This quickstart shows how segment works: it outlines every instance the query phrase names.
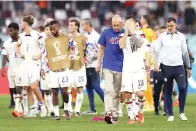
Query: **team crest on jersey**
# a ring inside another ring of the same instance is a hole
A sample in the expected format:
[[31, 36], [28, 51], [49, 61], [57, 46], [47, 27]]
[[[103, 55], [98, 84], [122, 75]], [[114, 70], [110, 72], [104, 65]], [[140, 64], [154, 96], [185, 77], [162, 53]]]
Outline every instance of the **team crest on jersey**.
[[79, 55], [79, 50], [77, 46], [77, 44], [74, 40], [70, 40], [69, 43], [70, 59], [72, 60], [75, 59], [73, 60], [77, 59], [78, 53]]

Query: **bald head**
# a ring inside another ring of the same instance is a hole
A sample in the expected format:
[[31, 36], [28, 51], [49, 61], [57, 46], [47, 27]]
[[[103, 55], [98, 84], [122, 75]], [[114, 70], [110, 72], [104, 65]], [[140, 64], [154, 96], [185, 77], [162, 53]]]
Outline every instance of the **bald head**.
[[112, 26], [114, 31], [116, 32], [120, 32], [120, 31], [122, 27], [122, 18], [118, 15], [114, 15], [112, 18]]

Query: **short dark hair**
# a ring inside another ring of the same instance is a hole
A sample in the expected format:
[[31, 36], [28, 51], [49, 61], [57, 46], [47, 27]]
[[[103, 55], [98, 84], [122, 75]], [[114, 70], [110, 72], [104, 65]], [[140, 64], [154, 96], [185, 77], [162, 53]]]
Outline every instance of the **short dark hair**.
[[74, 25], [78, 27], [77, 31], [80, 32], [79, 28], [80, 30], [80, 22], [79, 21], [75, 19], [72, 19], [68, 22], [74, 22], [76, 24]]
[[50, 26], [50, 23], [48, 23], [43, 27], [46, 28]]
[[161, 26], [160, 29], [167, 29], [167, 27], [165, 26]]
[[34, 17], [31, 15], [26, 15], [28, 16], [23, 16], [22, 20], [25, 22], [27, 22], [29, 26], [32, 26], [34, 22]]
[[167, 20], [167, 22], [172, 22], [172, 20], [175, 24], [177, 21], [175, 18], [171, 17], [169, 17]]
[[45, 27], [43, 26], [39, 26], [38, 28], [42, 33], [44, 31]]
[[13, 22], [9, 24], [8, 27], [8, 28], [12, 28], [16, 30], [19, 30], [19, 25], [17, 23]]
[[59, 25], [58, 21], [54, 20], [52, 20], [51, 22], [50, 20], [49, 26], [56, 24]]
[[126, 20], [131, 19], [133, 19], [136, 23], [137, 21], [137, 20], [135, 16], [131, 15], [130, 15], [126, 17]]
[[150, 24], [150, 19], [149, 15], [143, 15], [142, 17], [145, 19], [148, 24]]

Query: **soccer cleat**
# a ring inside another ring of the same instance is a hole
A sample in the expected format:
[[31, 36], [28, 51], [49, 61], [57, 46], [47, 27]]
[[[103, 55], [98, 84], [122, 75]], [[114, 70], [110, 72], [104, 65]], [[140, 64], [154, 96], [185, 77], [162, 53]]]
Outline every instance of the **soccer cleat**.
[[95, 111], [89, 110], [84, 112], [80, 113], [83, 115], [97, 115], [97, 112]]
[[144, 117], [143, 113], [139, 112], [138, 115], [138, 120], [139, 124], [143, 124], [144, 122]]
[[24, 113], [23, 112], [19, 112], [17, 115], [17, 117], [24, 117]]
[[136, 124], [136, 121], [134, 120], [130, 120], [129, 118], [128, 123], [129, 124]]
[[75, 115], [76, 117], [80, 117], [81, 116], [80, 112], [76, 112]]
[[70, 114], [68, 110], [66, 110], [64, 111], [65, 117], [67, 120], [70, 120], [71, 118]]
[[45, 105], [43, 105], [41, 106], [40, 117], [46, 117], [48, 113], [47, 109], [46, 109]]
[[18, 112], [14, 110], [13, 109], [12, 114], [15, 118], [16, 117], [18, 116]]
[[58, 116], [53, 116], [53, 118], [51, 119], [56, 120], [60, 120], [60, 117]]
[[158, 116], [160, 115], [159, 111], [155, 111], [155, 115]]
[[174, 116], [169, 116], [167, 121], [170, 122], [174, 121]]
[[184, 113], [181, 113], [179, 116], [179, 118], [183, 121], [187, 121], [188, 120]]

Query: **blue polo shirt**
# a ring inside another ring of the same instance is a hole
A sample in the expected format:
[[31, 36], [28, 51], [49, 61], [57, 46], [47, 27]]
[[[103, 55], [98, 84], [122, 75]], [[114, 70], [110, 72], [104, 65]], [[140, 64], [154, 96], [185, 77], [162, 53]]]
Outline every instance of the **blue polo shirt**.
[[109, 29], [105, 29], [101, 35], [98, 42], [99, 44], [105, 47], [103, 61], [103, 65], [102, 67], [113, 71], [122, 72], [123, 62], [123, 52], [119, 45], [120, 34], [124, 32], [124, 30], [121, 30], [121, 32], [116, 32], [112, 29], [114, 28], [107, 28]]

